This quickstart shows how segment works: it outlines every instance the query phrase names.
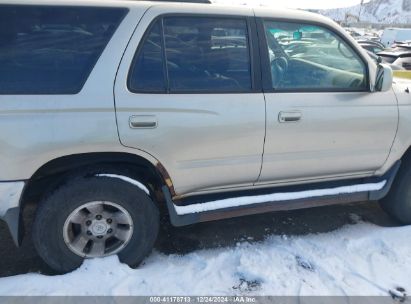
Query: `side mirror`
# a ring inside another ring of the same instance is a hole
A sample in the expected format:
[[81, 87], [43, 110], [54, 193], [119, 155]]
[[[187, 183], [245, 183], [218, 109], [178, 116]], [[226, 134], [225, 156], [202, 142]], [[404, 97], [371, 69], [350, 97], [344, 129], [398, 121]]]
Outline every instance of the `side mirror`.
[[393, 72], [390, 66], [385, 64], [379, 64], [376, 78], [375, 87], [376, 91], [379, 91], [384, 92], [389, 90], [392, 88], [393, 80]]

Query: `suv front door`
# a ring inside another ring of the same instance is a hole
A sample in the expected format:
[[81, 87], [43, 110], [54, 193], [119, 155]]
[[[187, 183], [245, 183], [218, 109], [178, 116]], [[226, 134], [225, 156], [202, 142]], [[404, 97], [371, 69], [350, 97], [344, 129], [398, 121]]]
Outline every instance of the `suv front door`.
[[178, 195], [218, 188], [253, 185], [258, 178], [261, 168], [265, 127], [265, 104], [261, 86], [259, 66], [255, 61], [257, 53], [253, 49], [258, 43], [255, 39], [255, 26], [252, 9], [239, 8], [238, 13], [231, 11], [222, 11], [220, 15], [215, 15], [215, 10], [209, 13], [206, 5], [201, 15], [184, 7], [176, 7], [176, 11], [170, 11], [169, 6], [158, 5], [150, 9], [142, 19], [127, 49], [121, 64], [115, 86], [116, 112], [121, 143], [126, 146], [146, 151], [158, 159], [168, 172]]
[[264, 87], [267, 106], [267, 130], [262, 172], [259, 183], [270, 183], [337, 178], [348, 176], [365, 176], [371, 174], [382, 166], [387, 158], [395, 136], [398, 119], [396, 98], [392, 90], [385, 92], [370, 92], [369, 88], [367, 63], [342, 36], [323, 26], [294, 21], [290, 22], [258, 19], [260, 35], [263, 39], [262, 57], [265, 83]]

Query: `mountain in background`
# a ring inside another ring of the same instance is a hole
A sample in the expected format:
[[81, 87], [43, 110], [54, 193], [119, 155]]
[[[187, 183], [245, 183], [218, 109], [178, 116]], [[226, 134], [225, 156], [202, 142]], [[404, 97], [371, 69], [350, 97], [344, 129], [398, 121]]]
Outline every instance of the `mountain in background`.
[[[371, 0], [371, 1], [363, 5], [361, 10], [360, 21], [363, 22], [378, 23], [393, 24], [404, 23], [411, 24], [411, 0]], [[345, 21], [347, 15], [349, 20], [355, 19], [359, 16], [361, 5], [357, 5], [352, 7], [335, 9], [323, 10], [319, 11], [320, 13], [329, 17], [337, 21]]]

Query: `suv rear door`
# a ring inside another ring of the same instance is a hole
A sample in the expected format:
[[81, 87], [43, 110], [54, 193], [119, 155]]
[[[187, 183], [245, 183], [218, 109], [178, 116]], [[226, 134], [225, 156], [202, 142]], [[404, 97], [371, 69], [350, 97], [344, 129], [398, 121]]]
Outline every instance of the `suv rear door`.
[[258, 178], [261, 167], [265, 129], [265, 103], [261, 88], [260, 64], [255, 62], [259, 51], [254, 49], [258, 44], [255, 40], [255, 26], [252, 9], [240, 8], [235, 10], [219, 9], [218, 12], [207, 5], [176, 5], [171, 4], [153, 6], [142, 19], [124, 55], [115, 85], [116, 112], [120, 139], [123, 145], [145, 151], [153, 155], [168, 171], [178, 195], [214, 188], [231, 187], [240, 185], [251, 186]]
[[[370, 92], [369, 88], [367, 63], [343, 37], [325, 26], [301, 21], [292, 21], [269, 19], [258, 19], [259, 33], [263, 40], [261, 48], [263, 52], [264, 88], [267, 105], [267, 131], [260, 183], [307, 180], [317, 180], [358, 175], [370, 175], [382, 166], [387, 158], [395, 136], [398, 120], [398, 114], [396, 98], [392, 90], [385, 92]], [[301, 41], [302, 46], [297, 50], [287, 48], [291, 41]], [[257, 10], [257, 15], [265, 13]]]

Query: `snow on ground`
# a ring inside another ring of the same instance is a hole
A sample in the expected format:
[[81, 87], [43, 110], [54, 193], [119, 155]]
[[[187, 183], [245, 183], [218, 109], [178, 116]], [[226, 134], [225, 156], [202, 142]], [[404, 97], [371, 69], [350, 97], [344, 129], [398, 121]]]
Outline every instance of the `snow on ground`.
[[236, 247], [201, 250], [182, 256], [153, 253], [139, 269], [131, 269], [118, 261], [117, 257], [86, 261], [79, 269], [69, 274], [58, 276], [48, 276], [37, 274], [28, 274], [0, 279], [0, 295], [197, 295], [388, 295], [390, 291], [403, 288], [407, 291], [411, 291], [411, 248], [410, 243], [411, 227], [385, 228], [361, 222], [330, 233], [301, 236], [270, 236], [262, 243], [238, 243]]

